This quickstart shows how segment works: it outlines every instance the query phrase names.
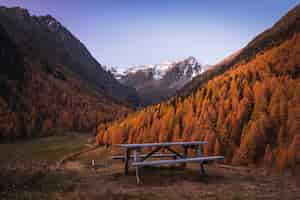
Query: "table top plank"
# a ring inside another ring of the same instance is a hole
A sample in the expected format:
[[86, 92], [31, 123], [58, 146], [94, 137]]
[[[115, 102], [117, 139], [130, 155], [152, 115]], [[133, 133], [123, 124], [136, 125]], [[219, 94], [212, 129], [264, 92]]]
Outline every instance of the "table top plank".
[[117, 144], [113, 145], [116, 146], [124, 148], [130, 148], [134, 149], [135, 148], [152, 147], [166, 147], [174, 145], [189, 146], [200, 145], [209, 143], [206, 141], [193, 141], [191, 142], [173, 142], [155, 143], [150, 143], [132, 144]]

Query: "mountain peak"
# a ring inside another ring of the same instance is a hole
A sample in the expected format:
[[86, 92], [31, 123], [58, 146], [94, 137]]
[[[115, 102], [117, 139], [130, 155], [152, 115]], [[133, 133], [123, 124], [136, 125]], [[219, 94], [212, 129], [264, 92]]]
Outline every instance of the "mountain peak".
[[119, 80], [125, 75], [123, 71], [116, 67], [109, 65], [102, 65], [102, 68], [106, 71], [110, 73], [114, 76], [115, 79]]
[[3, 10], [7, 10], [17, 13], [15, 14], [25, 15], [23, 14], [28, 15], [29, 15], [29, 11], [26, 9], [21, 7], [15, 6], [17, 7], [10, 7], [0, 6], [0, 9]]
[[47, 25], [49, 29], [53, 31], [58, 30], [61, 26], [61, 25], [54, 17], [50, 15], [45, 15], [47, 16], [41, 16], [37, 17], [40, 22]]
[[111, 97], [117, 101], [123, 102], [127, 102], [131, 99], [136, 100], [136, 94], [135, 90], [124, 86], [114, 79], [112, 75], [102, 70], [100, 65], [87, 49], [84, 44], [79, 41], [74, 35], [51, 15], [39, 16], [30, 15], [29, 11], [18, 7], [12, 8], [0, 7], [0, 16], [1, 24], [6, 31], [20, 49], [26, 55], [26, 59], [30, 60], [50, 66], [55, 66], [60, 65], [65, 66], [66, 70], [69, 70], [80, 76], [80, 79], [93, 87], [99, 92]]
[[[136, 66], [128, 68], [124, 73], [127, 75], [131, 74], [135, 74], [139, 72], [150, 73], [154, 74], [153, 75], [153, 79], [158, 80], [159, 80], [163, 79], [166, 74], [170, 71], [171, 71], [176, 67], [180, 69], [180, 71], [185, 71], [184, 74], [190, 69], [194, 72], [192, 76], [193, 77], [201, 73], [201, 70], [199, 70], [199, 66], [201, 66], [195, 57], [191, 56], [188, 57], [188, 58], [181, 60], [173, 62], [164, 62], [160, 64], [156, 64], [152, 65], [153, 64], [146, 65]], [[196, 70], [196, 71], [193, 70], [197, 69]]]
[[30, 14], [28, 10], [24, 8], [18, 7], [9, 7], [1, 6], [0, 9], [0, 11], [5, 11], [9, 13], [14, 15], [15, 17], [20, 18], [26, 18], [30, 17]]
[[184, 60], [191, 64], [195, 63], [196, 61], [197, 63], [197, 59], [195, 57], [191, 56], [190, 56]]
[[103, 68], [107, 71], [111, 72], [114, 76], [117, 79], [123, 84], [130, 87], [133, 87], [137, 90], [145, 105], [159, 102], [173, 95], [178, 90], [182, 88], [185, 84], [189, 82], [195, 77], [200, 74], [207, 69], [207, 66], [203, 66], [199, 63], [195, 57], [191, 56], [181, 60], [170, 62], [164, 62], [160, 64], [153, 64], [143, 65], [131, 67], [124, 71], [118, 70], [117, 68], [113, 68], [104, 66]]
[[60, 29], [61, 25], [53, 16], [49, 15], [41, 16], [37, 16], [31, 15], [29, 11], [27, 9], [19, 7], [6, 7], [2, 6], [1, 8], [0, 6], [0, 12], [11, 18], [17, 19], [19, 22], [24, 23], [29, 23], [33, 22], [35, 23], [37, 22], [47, 26], [51, 31], [56, 31]]

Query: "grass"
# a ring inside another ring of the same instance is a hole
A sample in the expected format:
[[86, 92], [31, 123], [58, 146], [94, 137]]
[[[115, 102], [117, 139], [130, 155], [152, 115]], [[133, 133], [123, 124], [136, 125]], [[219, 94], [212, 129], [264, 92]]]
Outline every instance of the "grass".
[[[56, 193], [73, 192], [74, 190], [74, 181], [76, 181], [76, 176], [68, 175], [63, 172], [59, 172], [51, 171], [53, 172], [37, 171], [30, 174], [27, 173], [22, 175], [18, 171], [14, 176], [6, 177], [6, 184], [3, 190], [0, 190], [0, 194], [2, 198], [11, 199], [53, 199]], [[65, 178], [68, 176], [68, 179]]]
[[[73, 134], [66, 136], [37, 139], [30, 141], [11, 144], [0, 144], [0, 162], [9, 162], [18, 163], [7, 168], [3, 167], [0, 172], [0, 199], [92, 199], [124, 200], [131, 199], [142, 199], [146, 200], [157, 199], [226, 199], [230, 200], [249, 199], [300, 199], [300, 181], [290, 176], [272, 176], [264, 175], [255, 170], [247, 171], [231, 170], [218, 167], [214, 165], [207, 166], [208, 176], [203, 177], [199, 175], [199, 164], [189, 164], [185, 170], [174, 167], [147, 167], [142, 169], [142, 185], [136, 185], [135, 173], [133, 169], [130, 170], [129, 176], [123, 176], [123, 163], [120, 161], [112, 161], [110, 158], [111, 154], [109, 149], [102, 147], [83, 154], [72, 160], [65, 163], [60, 170], [49, 167], [67, 154], [82, 150], [83, 148], [87, 148], [86, 144], [89, 137], [85, 135]], [[91, 169], [91, 160], [96, 160], [96, 169]], [[25, 162], [15, 162], [19, 159]]]
[[54, 136], [52, 137], [35, 139], [30, 141], [22, 141], [14, 143], [0, 144], [0, 195], [1, 199], [55, 199], [56, 194], [74, 191], [74, 183], [79, 180], [74, 172], [68, 172], [57, 170], [53, 170], [52, 167], [55, 166], [58, 161], [66, 155], [87, 148], [86, 144], [89, 137], [87, 134], [70, 134], [63, 136]]
[[[136, 185], [135, 173], [132, 167], [128, 176], [123, 176], [123, 163], [120, 161], [111, 161], [110, 156], [110, 151], [104, 148], [100, 148], [82, 155], [70, 163], [80, 163], [80, 176], [83, 177], [82, 181], [85, 185], [85, 189], [77, 187], [76, 191], [89, 199], [183, 199], [226, 199], [230, 200], [247, 199], [300, 199], [300, 186], [295, 176], [264, 175], [261, 169], [245, 170], [240, 170], [233, 168], [232, 170], [221, 168], [215, 165], [207, 165], [208, 176], [199, 176], [199, 164], [188, 164], [185, 170], [175, 167], [146, 167], [142, 169], [142, 185]], [[96, 162], [96, 170], [91, 170], [90, 162], [93, 158]], [[65, 199], [71, 197], [67, 195]]]
[[65, 155], [74, 152], [79, 151], [86, 147], [85, 145], [87, 142], [88, 136], [85, 134], [71, 134], [64, 136], [54, 136], [52, 137], [35, 139], [30, 141], [2, 144], [0, 144], [0, 164], [10, 163], [14, 161], [20, 161], [24, 162], [31, 161], [40, 161], [55, 162], [62, 158]]

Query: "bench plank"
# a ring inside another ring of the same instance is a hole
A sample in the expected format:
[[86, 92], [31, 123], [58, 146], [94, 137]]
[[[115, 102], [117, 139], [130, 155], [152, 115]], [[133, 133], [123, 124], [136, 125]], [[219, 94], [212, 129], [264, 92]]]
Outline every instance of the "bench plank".
[[[160, 153], [162, 154], [154, 154], [150, 156], [152, 157], [174, 157], [177, 155], [173, 154], [166, 154]], [[113, 156], [110, 158], [115, 159], [117, 160], [118, 159], [125, 159], [125, 156], [119, 155], [115, 156]], [[140, 155], [141, 158], [143, 158], [147, 156], [147, 154], [144, 154]], [[134, 158], [134, 155], [132, 155], [129, 157]]]
[[168, 160], [156, 160], [152, 161], [136, 162], [132, 162], [131, 165], [136, 166], [151, 166], [156, 165], [173, 164], [181, 163], [194, 162], [212, 161], [215, 160], [224, 159], [224, 157], [222, 156], [206, 156], [208, 157], [204, 157], [188, 158], [184, 159]]

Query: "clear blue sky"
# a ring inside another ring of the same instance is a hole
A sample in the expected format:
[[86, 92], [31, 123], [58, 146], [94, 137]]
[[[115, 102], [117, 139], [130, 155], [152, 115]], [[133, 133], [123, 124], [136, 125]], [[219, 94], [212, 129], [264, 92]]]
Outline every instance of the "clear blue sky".
[[43, 15], [50, 14], [57, 19], [85, 44], [95, 58], [102, 64], [108, 64], [125, 68], [133, 65], [152, 64], [181, 59], [190, 56], [195, 56], [201, 63], [213, 64], [245, 45], [256, 35], [272, 25], [290, 9], [300, 2], [296, 0], [253, 0], [249, 1], [237, 0], [140, 0], [133, 1], [125, 0], [28, 0], [0, 0], [0, 5], [9, 6], [19, 6], [27, 8], [33, 15]]

